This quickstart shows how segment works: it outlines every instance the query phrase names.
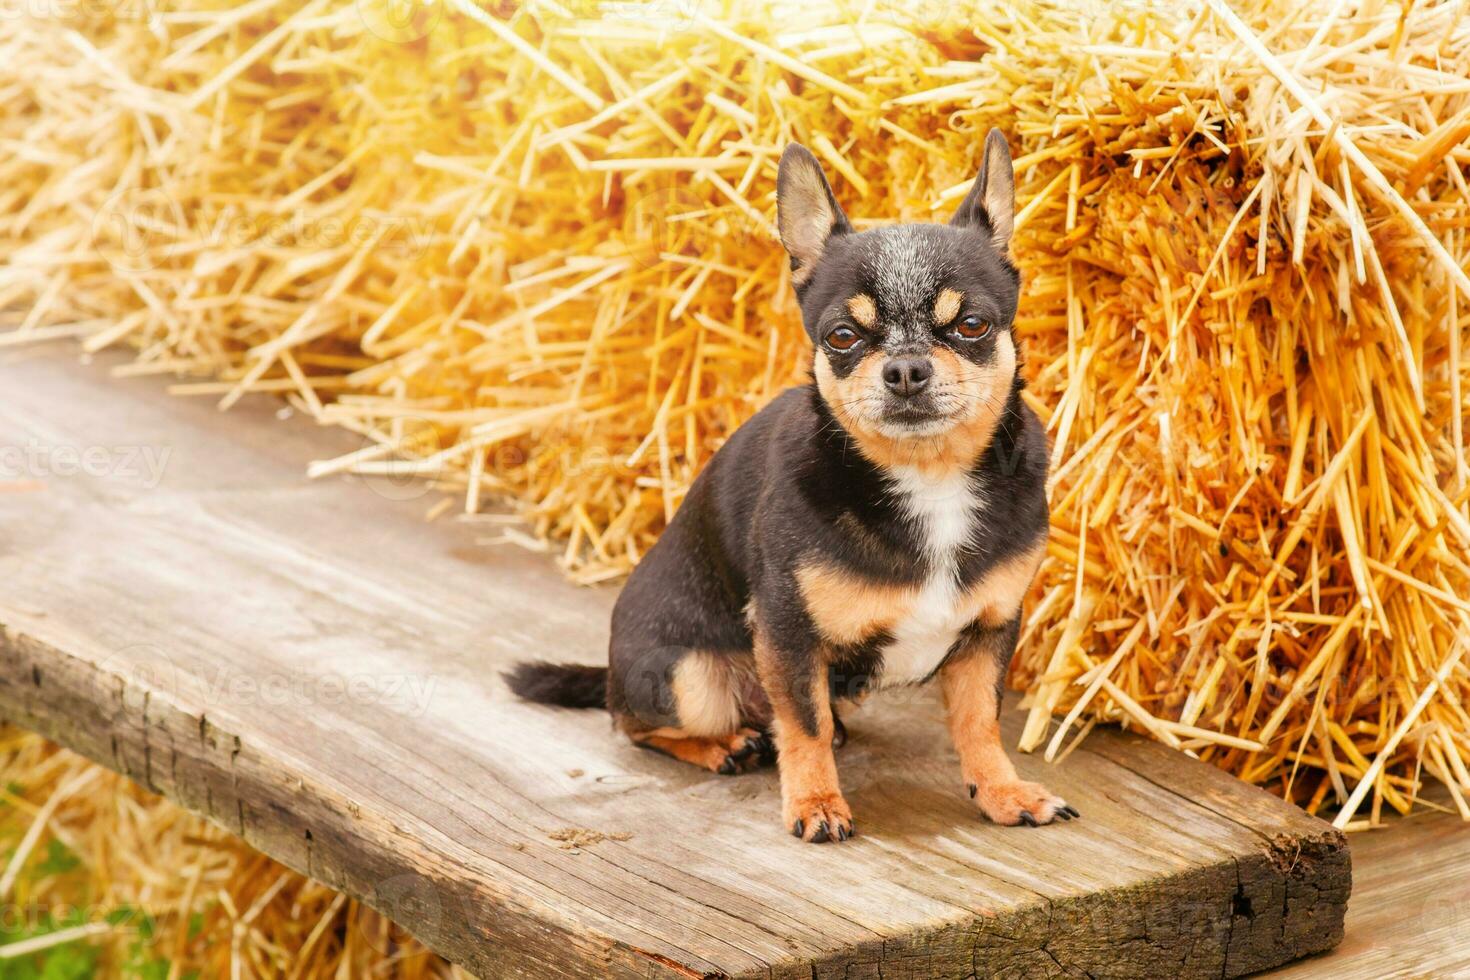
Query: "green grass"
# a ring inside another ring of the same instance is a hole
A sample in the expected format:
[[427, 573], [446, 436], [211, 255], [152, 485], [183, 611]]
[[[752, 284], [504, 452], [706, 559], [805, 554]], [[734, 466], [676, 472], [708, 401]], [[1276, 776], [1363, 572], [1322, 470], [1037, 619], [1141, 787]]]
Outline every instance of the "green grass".
[[[93, 894], [82, 858], [61, 841], [51, 837], [29, 854], [5, 903], [0, 906], [0, 980], [90, 980], [97, 977], [115, 977], [124, 980], [166, 980], [171, 963], [154, 948], [155, 924], [148, 912], [128, 906], [100, 907]], [[8, 801], [0, 797], [0, 863], [8, 867], [28, 823]], [[5, 956], [6, 947], [100, 921], [112, 928], [98, 935], [83, 935], [28, 954]], [[45, 895], [45, 901], [15, 897]], [[195, 980], [195, 973], [181, 974], [188, 980]]]

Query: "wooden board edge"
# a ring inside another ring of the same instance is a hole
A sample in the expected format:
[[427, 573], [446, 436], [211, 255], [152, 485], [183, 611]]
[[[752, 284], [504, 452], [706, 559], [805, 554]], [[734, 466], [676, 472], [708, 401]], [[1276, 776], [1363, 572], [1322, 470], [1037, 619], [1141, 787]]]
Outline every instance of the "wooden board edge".
[[203, 715], [181, 710], [160, 693], [90, 658], [75, 656], [11, 624], [0, 622], [0, 716], [126, 777], [233, 834], [282, 865], [344, 893], [402, 925], [430, 949], [478, 976], [528, 975], [551, 978], [637, 977], [677, 979], [703, 975], [657, 953], [558, 923], [555, 918], [467, 877], [445, 876], [440, 869], [453, 866], [452, 856], [433, 855], [414, 839], [390, 826], [373, 826], [370, 811], [314, 777], [261, 750]]
[[1347, 853], [1340, 841], [1328, 839], [1283, 841], [1286, 851], [1267, 850], [1135, 885], [1037, 905], [997, 915], [980, 914], [936, 929], [897, 936], [812, 963], [793, 963], [758, 976], [784, 980], [835, 977], [923, 976], [928, 977], [1091, 977], [1120, 975], [1205, 980], [1243, 976], [1333, 948], [1341, 940], [1349, 877]]
[[1243, 976], [1336, 948], [1343, 939], [1347, 907], [1352, 888], [1351, 855], [1345, 835], [1326, 824], [1325, 829], [1303, 834], [1277, 834], [1263, 842], [1260, 853], [1237, 861], [1240, 884], [1235, 900], [1226, 977]]
[[[1341, 868], [1319, 866], [1312, 874], [1286, 875], [1266, 854], [1191, 870], [1144, 884], [1035, 906], [996, 916], [983, 914], [933, 930], [897, 936], [812, 963], [795, 963], [750, 976], [784, 980], [835, 977], [925, 976], [954, 978], [1058, 976], [1083, 978], [1118, 975], [1208, 980], [1245, 975], [1332, 948], [1340, 939], [1345, 892], [1327, 883], [1339, 879]], [[1242, 908], [1258, 902], [1262, 911], [1252, 914]], [[1261, 914], [1271, 909], [1290, 911], [1285, 915]]]

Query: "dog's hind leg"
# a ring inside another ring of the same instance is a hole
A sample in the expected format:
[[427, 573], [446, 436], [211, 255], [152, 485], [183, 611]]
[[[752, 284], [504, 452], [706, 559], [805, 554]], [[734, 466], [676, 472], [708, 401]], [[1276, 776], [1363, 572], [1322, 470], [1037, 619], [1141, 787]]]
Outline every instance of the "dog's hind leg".
[[731, 735], [720, 737], [691, 736], [676, 729], [659, 729], [652, 731], [630, 733], [631, 739], [640, 746], [724, 775], [733, 775], [774, 761], [774, 751], [769, 737], [752, 729], [744, 728]]
[[718, 773], [729, 774], [774, 762], [773, 742], [758, 729], [767, 722], [750, 696], [752, 687], [758, 691], [749, 654], [718, 654], [694, 650], [665, 648], [617, 665], [612, 701], [619, 726], [636, 744]]

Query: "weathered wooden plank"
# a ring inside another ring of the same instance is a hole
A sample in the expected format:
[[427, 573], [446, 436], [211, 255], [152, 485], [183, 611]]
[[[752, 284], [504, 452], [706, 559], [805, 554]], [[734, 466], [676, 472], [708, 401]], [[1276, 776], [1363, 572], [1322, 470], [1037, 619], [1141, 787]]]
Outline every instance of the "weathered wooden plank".
[[[1386, 829], [1350, 835], [1356, 893], [1347, 913], [1344, 939], [1334, 950], [1270, 973], [1273, 980], [1381, 980], [1386, 977], [1441, 978], [1470, 978], [1470, 830], [1455, 812], [1421, 812], [1407, 818], [1389, 817]], [[1432, 796], [1439, 803], [1453, 808], [1453, 801], [1441, 790]]]
[[[209, 404], [165, 398], [153, 382], [112, 380], [39, 349], [0, 361], [0, 445], [20, 448], [24, 481], [0, 493], [0, 713], [77, 749], [220, 823], [287, 864], [368, 901], [464, 966], [488, 976], [1233, 976], [1331, 946], [1339, 938], [1350, 873], [1342, 836], [1296, 809], [1179, 755], [1116, 733], [1098, 733], [1059, 768], [1022, 756], [1023, 776], [1044, 779], [1086, 814], [1083, 820], [1031, 831], [985, 825], [958, 790], [956, 764], [930, 691], [893, 692], [852, 715], [839, 765], [864, 834], [843, 846], [805, 846], [779, 831], [774, 773], [714, 779], [614, 739], [604, 714], [559, 712], [511, 700], [496, 670], [526, 654], [596, 661], [603, 656], [611, 591], [573, 589], [539, 556], [472, 548], [465, 527], [424, 521], [416, 491], [344, 479], [307, 483], [304, 462], [357, 447], [353, 436], [272, 418], [273, 402], [219, 416]], [[556, 838], [570, 828], [615, 835], [571, 850]], [[60, 463], [91, 453], [81, 473]]]

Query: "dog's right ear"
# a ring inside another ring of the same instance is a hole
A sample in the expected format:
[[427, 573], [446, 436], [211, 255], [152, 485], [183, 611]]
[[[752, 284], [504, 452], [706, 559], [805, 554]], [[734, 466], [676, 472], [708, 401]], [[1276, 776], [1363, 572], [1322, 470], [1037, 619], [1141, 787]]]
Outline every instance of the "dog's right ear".
[[852, 230], [834, 195], [818, 161], [805, 147], [791, 142], [784, 151], [779, 164], [777, 194], [779, 235], [792, 261], [793, 281], [797, 288], [805, 285], [816, 266], [831, 236]]
[[980, 170], [969, 192], [951, 220], [951, 224], [958, 227], [975, 227], [987, 230], [993, 247], [1003, 256], [1009, 257], [1010, 243], [1014, 228], [1015, 197], [1013, 164], [1005, 136], [999, 129], [991, 128], [986, 137]]

